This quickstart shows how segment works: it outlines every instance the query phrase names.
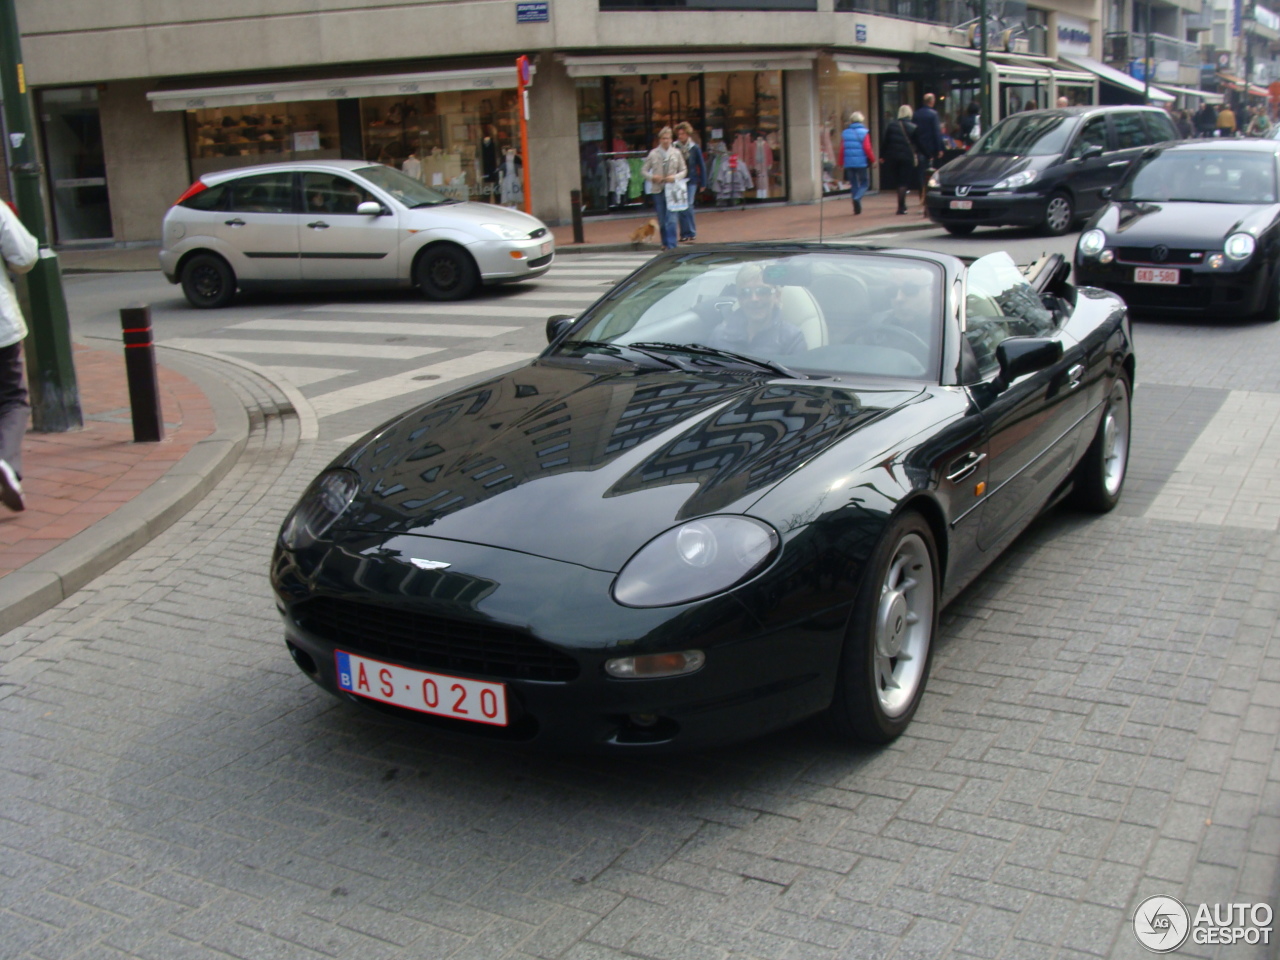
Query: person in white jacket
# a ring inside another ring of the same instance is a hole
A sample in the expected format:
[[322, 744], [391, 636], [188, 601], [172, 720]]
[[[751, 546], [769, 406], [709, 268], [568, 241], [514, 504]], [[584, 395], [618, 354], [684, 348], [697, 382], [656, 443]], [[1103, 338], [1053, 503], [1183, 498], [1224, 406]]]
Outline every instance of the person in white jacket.
[[21, 274], [30, 271], [39, 257], [38, 242], [7, 204], [0, 200], [0, 252], [8, 270], [0, 271], [0, 502], [13, 511], [21, 511], [25, 507], [21, 486], [21, 445], [25, 434], [30, 410], [23, 372], [23, 341], [28, 331], [18, 303], [9, 273]]

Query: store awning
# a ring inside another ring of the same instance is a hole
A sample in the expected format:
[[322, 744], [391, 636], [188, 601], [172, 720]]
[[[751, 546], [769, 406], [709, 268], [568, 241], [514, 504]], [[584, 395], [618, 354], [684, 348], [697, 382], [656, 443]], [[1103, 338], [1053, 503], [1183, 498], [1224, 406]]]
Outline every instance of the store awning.
[[849, 72], [853, 73], [870, 74], [901, 73], [901, 61], [895, 58], [842, 54], [833, 54], [832, 59], [836, 64], [838, 72], [843, 73]]
[[1198, 98], [1207, 103], [1215, 104], [1223, 102], [1224, 98], [1221, 94], [1213, 93], [1195, 88], [1184, 87], [1161, 83], [1159, 88], [1171, 94]]
[[[1242, 91], [1245, 87], [1245, 82], [1242, 78], [1218, 71], [1217, 76], [1221, 85], [1235, 91]], [[1269, 97], [1270, 93], [1266, 88], [1253, 84], [1248, 84], [1248, 94], [1254, 96], [1265, 97]]]
[[302, 101], [328, 100], [434, 92], [515, 88], [517, 84], [514, 65], [508, 66], [366, 77], [297, 81], [230, 86], [153, 91], [146, 94], [155, 111], [170, 111]]
[[1172, 94], [1166, 93], [1154, 84], [1148, 89], [1144, 82], [1105, 64], [1087, 57], [1064, 55], [1063, 60], [1096, 75], [1100, 80], [1122, 88], [1132, 93], [1148, 96], [1150, 100], [1168, 103], [1176, 99]]
[[746, 51], [730, 53], [690, 53], [680, 56], [674, 54], [646, 55], [580, 56], [566, 55], [562, 58], [570, 78], [586, 77], [674, 73], [679, 74], [713, 72], [783, 70], [811, 70], [817, 55], [816, 51]]
[[[1066, 67], [1045, 58], [998, 53], [993, 53], [988, 56], [989, 69], [993, 71], [999, 80], [1023, 80], [1047, 82], [1051, 77], [1060, 83], [1093, 83], [1096, 78], [1094, 74], [1071, 67]], [[980, 62], [978, 54], [966, 48], [932, 45], [927, 52], [975, 70], [979, 70]]]

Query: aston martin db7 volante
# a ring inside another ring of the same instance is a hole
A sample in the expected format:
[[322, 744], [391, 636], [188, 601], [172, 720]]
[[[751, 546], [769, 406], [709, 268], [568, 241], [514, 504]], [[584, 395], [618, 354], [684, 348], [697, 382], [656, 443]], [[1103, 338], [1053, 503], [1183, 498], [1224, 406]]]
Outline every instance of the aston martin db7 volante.
[[569, 749], [671, 751], [748, 738], [820, 713], [837, 733], [873, 743], [889, 742], [908, 726], [925, 690], [940, 610], [1045, 508], [1068, 494], [1086, 508], [1105, 512], [1117, 503], [1125, 480], [1135, 360], [1125, 305], [1114, 294], [1067, 284], [1068, 265], [1058, 255], [1021, 269], [1003, 252], [971, 262], [939, 253], [851, 245], [712, 245], [660, 256], [624, 280], [580, 316], [550, 318], [547, 349], [527, 365], [410, 409], [351, 446], [316, 478], [283, 523], [270, 572], [297, 666], [324, 689], [376, 710], [457, 732]]

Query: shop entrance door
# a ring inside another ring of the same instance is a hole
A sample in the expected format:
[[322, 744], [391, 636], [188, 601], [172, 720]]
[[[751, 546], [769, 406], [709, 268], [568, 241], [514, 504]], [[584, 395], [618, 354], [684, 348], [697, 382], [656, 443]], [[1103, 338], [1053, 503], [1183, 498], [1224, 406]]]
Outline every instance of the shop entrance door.
[[97, 87], [88, 86], [40, 91], [39, 95], [41, 120], [54, 222], [55, 242], [61, 243], [112, 238], [113, 232], [103, 151]]

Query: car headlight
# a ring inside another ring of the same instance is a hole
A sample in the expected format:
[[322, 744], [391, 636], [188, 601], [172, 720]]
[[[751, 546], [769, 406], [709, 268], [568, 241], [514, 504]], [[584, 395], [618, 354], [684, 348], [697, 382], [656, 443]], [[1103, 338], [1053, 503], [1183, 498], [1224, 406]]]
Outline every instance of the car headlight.
[[1248, 259], [1256, 249], [1256, 241], [1254, 237], [1246, 233], [1235, 233], [1228, 237], [1224, 246], [1224, 252], [1229, 259], [1240, 261]]
[[1100, 229], [1091, 229], [1082, 234], [1078, 243], [1078, 251], [1081, 256], [1088, 257], [1096, 257], [1106, 245], [1106, 234]]
[[359, 488], [359, 480], [354, 472], [344, 469], [335, 469], [321, 474], [310, 486], [287, 517], [281, 529], [279, 541], [284, 548], [293, 551], [306, 549], [321, 539], [352, 503]]
[[506, 225], [487, 223], [481, 225], [482, 229], [489, 230], [504, 239], [513, 240], [527, 239], [529, 231], [517, 229]]
[[993, 189], [998, 190], [1014, 189], [1029, 185], [1037, 179], [1038, 173], [1036, 170], [1025, 170], [1005, 178], [994, 185]]
[[613, 586], [614, 599], [627, 607], [658, 607], [688, 602], [726, 591], [760, 570], [774, 556], [781, 539], [771, 525], [747, 516], [708, 516], [669, 529], [640, 548], [623, 567]]
[[932, 189], [939, 189], [941, 185], [939, 178], [936, 172], [929, 177], [927, 184], [927, 188]]

